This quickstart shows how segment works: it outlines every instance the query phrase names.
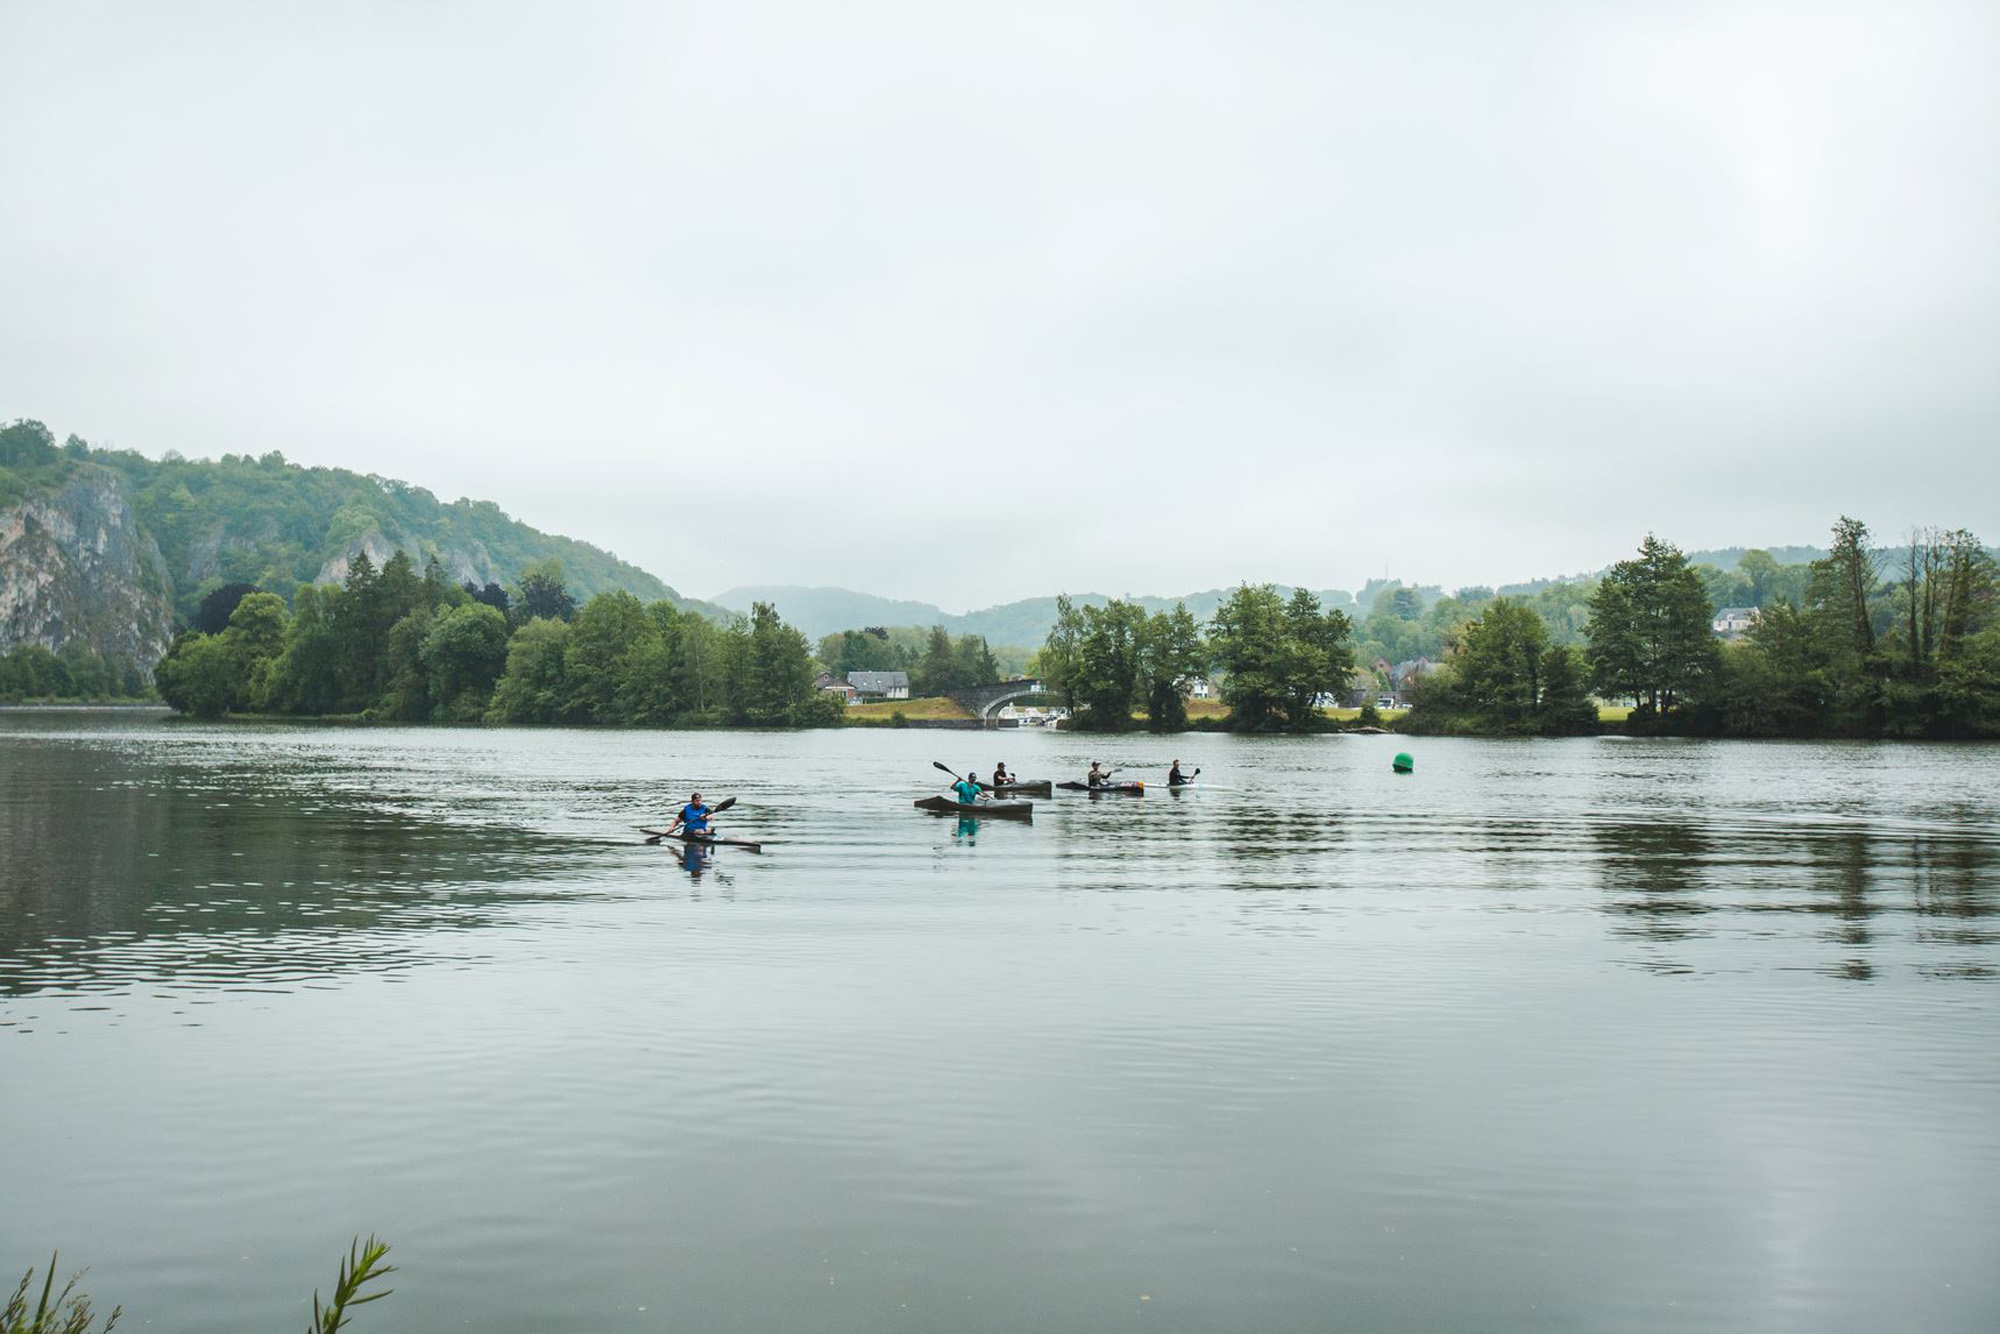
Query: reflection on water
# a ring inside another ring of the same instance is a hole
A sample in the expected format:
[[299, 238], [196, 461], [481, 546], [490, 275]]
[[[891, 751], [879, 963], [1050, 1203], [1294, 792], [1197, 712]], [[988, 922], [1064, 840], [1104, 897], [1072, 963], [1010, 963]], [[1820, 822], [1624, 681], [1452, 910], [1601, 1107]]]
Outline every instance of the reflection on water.
[[[2000, 1106], [2000, 821], [1996, 748], [1177, 737], [1198, 787], [1117, 800], [1058, 793], [1026, 821], [935, 817], [910, 801], [937, 788], [923, 732], [677, 734], [167, 725], [140, 717], [0, 713], [0, 1138], [60, 1149], [10, 1157], [0, 1259], [54, 1246], [92, 1266], [92, 1287], [168, 1330], [282, 1326], [331, 1240], [379, 1228], [406, 1267], [378, 1319], [409, 1329], [1091, 1329], [1136, 1319], [1164, 1329], [1967, 1329], [1999, 1326]], [[1067, 777], [1095, 757], [1158, 782], [1170, 757], [1153, 738], [1000, 737], [994, 755], [1029, 777]], [[736, 800], [730, 827], [765, 851], [642, 840], [693, 788]], [[1416, 775], [1390, 775], [1395, 750], [1418, 750]]]
[[593, 851], [576, 841], [503, 826], [452, 825], [410, 814], [397, 800], [371, 798], [364, 781], [330, 781], [326, 768], [288, 758], [268, 762], [204, 753], [196, 763], [152, 751], [1, 742], [8, 746], [6, 776], [0, 787], [0, 945], [0, 993], [50, 988], [106, 989], [142, 982], [196, 987], [220, 983], [283, 983], [350, 970], [394, 971], [418, 958], [408, 943], [431, 930], [485, 926], [501, 905], [550, 896], [549, 874], [573, 869]]

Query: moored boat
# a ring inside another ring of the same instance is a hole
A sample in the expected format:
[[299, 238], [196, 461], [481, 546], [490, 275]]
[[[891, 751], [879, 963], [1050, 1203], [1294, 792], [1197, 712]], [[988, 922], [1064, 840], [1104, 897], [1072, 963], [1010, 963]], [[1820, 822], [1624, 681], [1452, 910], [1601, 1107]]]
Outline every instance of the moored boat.
[[1095, 786], [1075, 781], [1067, 781], [1054, 785], [1063, 790], [1082, 791], [1098, 795], [1113, 794], [1140, 795], [1145, 789], [1145, 782], [1137, 780], [1106, 783]]
[[1033, 803], [1026, 800], [1009, 798], [973, 803], [963, 803], [944, 796], [931, 796], [914, 801], [916, 808], [942, 814], [951, 814], [977, 818], [995, 817], [1002, 818], [1032, 819]]

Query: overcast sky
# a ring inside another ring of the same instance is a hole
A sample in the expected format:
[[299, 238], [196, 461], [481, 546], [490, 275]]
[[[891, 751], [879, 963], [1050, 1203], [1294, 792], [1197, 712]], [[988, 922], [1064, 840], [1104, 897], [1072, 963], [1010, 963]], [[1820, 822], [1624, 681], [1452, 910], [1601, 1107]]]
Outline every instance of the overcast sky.
[[2000, 528], [2000, 7], [1974, 3], [961, 4], [117, 4], [0, 0], [0, 412], [146, 453], [264, 453], [390, 475], [609, 547], [695, 596], [750, 582], [831, 583], [963, 609], [1058, 590], [1170, 594], [1247, 579], [1346, 587], [1383, 572], [1451, 585], [1594, 568], [1627, 553], [1648, 528], [1685, 547], [1818, 541], [1843, 510], [1888, 536], [1917, 522]]

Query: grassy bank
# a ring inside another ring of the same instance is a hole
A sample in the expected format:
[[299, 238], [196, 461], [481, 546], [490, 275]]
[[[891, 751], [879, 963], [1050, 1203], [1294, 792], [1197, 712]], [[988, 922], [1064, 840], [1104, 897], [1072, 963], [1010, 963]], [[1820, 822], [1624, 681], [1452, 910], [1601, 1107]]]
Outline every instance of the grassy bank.
[[844, 720], [851, 725], [890, 725], [899, 712], [906, 720], [970, 720], [974, 717], [951, 699], [943, 697], [925, 697], [912, 699], [848, 705], [844, 711]]

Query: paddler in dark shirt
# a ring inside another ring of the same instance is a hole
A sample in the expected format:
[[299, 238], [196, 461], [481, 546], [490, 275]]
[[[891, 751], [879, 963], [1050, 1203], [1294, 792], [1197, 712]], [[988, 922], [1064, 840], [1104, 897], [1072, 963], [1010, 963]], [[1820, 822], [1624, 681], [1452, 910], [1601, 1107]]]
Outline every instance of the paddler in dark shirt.
[[1190, 781], [1182, 773], [1179, 760], [1176, 758], [1172, 763], [1168, 777], [1169, 786], [1175, 786], [1184, 785]]
[[992, 786], [997, 788], [1006, 786], [1017, 782], [1016, 777], [1008, 772], [1003, 762], [996, 765], [992, 780]]

